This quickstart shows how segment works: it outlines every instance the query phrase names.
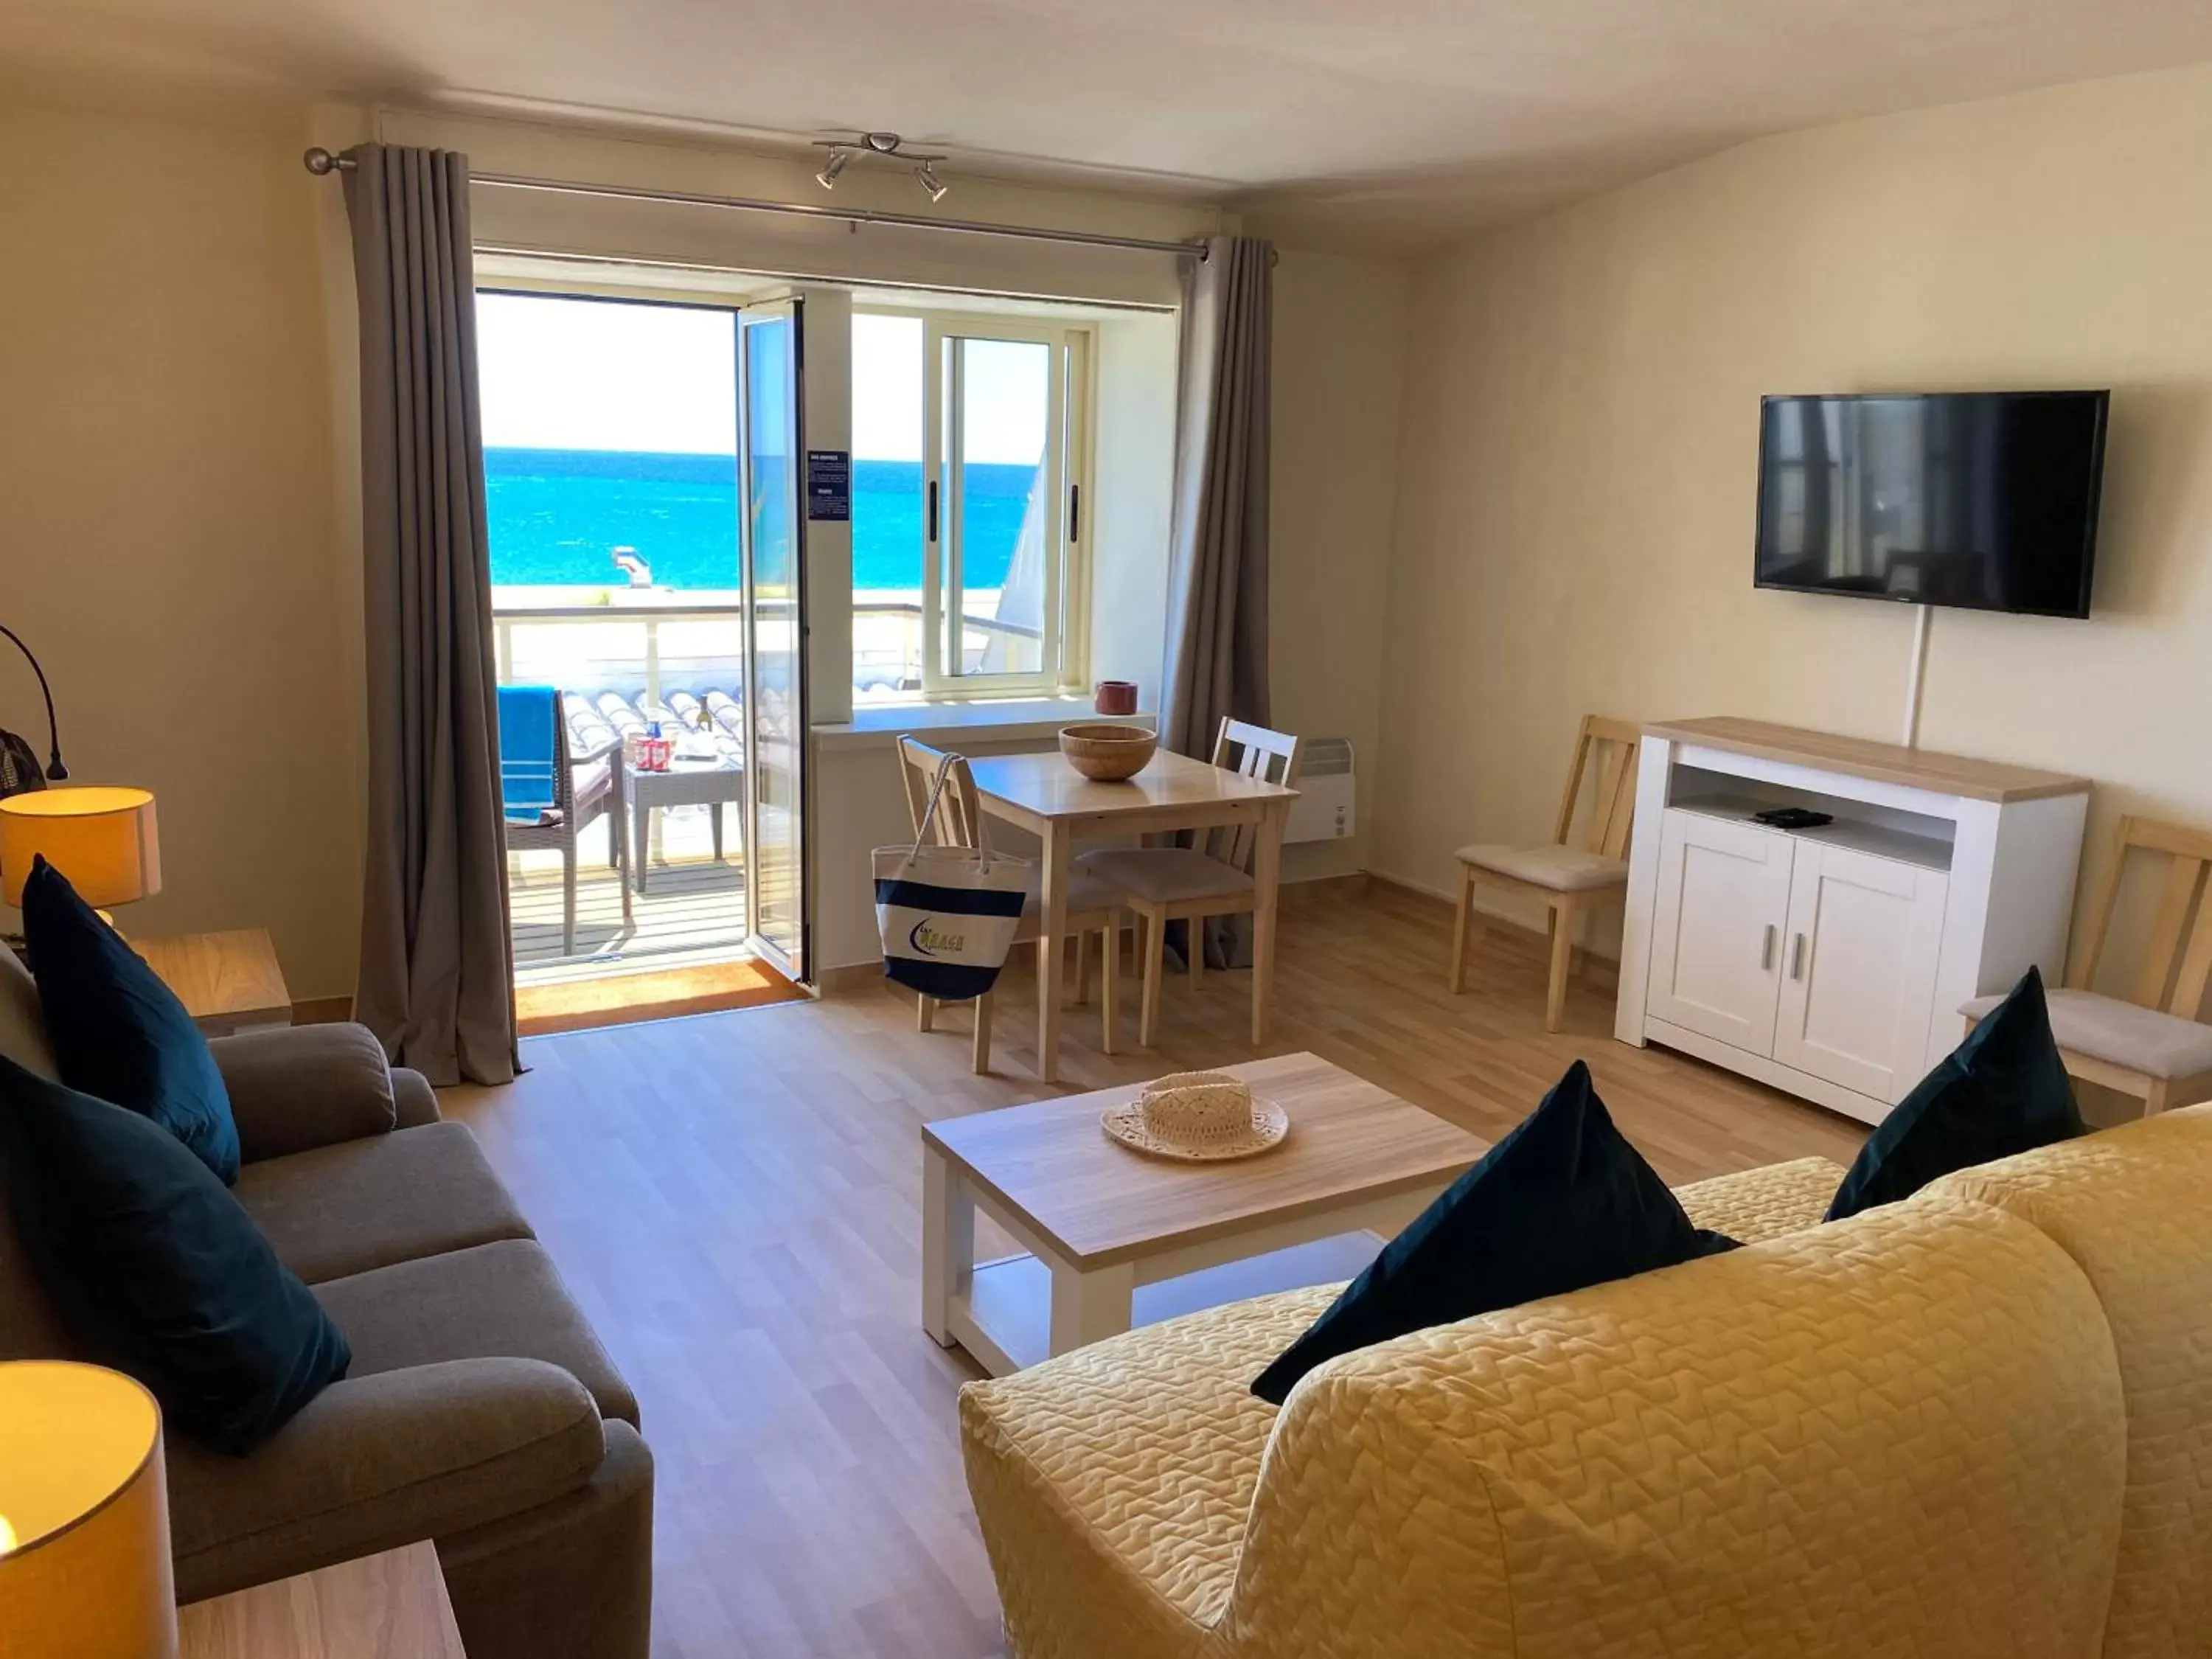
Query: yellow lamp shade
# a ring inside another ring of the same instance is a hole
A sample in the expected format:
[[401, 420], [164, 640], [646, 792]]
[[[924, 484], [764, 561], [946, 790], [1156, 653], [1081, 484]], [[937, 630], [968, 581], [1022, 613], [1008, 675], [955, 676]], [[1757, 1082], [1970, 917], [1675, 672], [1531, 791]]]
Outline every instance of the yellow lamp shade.
[[161, 884], [154, 796], [143, 789], [108, 787], [73, 787], [29, 792], [0, 800], [0, 897], [19, 908], [34, 856], [41, 854], [64, 876], [81, 898], [95, 908], [130, 902], [158, 893]]
[[177, 1633], [159, 1408], [136, 1381], [99, 1367], [65, 1362], [25, 1361], [0, 1364], [0, 1659], [58, 1659], [85, 1654], [107, 1659], [174, 1659]]

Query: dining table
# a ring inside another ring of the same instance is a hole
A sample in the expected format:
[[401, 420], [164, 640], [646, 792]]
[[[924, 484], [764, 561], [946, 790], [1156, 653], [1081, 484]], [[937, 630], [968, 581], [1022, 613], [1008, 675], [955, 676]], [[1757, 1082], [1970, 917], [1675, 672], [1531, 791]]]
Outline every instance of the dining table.
[[1264, 1043], [1268, 1025], [1284, 825], [1297, 790], [1162, 750], [1126, 781], [1102, 781], [1085, 778], [1056, 750], [972, 758], [969, 767], [986, 814], [1039, 837], [1042, 884], [1037, 951], [1037, 1065], [1043, 1081], [1057, 1081], [1066, 919], [1073, 859], [1079, 842], [1127, 842], [1143, 835], [1254, 824], [1252, 868], [1254, 884], [1251, 1041]]

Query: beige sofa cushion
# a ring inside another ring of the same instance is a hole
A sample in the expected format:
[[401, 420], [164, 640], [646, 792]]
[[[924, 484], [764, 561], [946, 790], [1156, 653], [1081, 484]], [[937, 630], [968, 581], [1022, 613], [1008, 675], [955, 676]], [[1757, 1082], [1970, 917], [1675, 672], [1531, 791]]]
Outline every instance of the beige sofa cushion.
[[[2045, 992], [2052, 1033], [2060, 1048], [2157, 1079], [2185, 1078], [2212, 1071], [2212, 1026], [2088, 991], [2062, 988]], [[2005, 999], [2001, 994], [1976, 998], [1961, 1007], [1960, 1014], [1976, 1020], [1987, 1015]]]
[[1810, 1157], [1711, 1179], [1674, 1189], [1692, 1224], [1725, 1235], [1743, 1244], [1758, 1243], [1820, 1224], [1846, 1172], [1845, 1167], [1824, 1158]]
[[58, 1069], [46, 1034], [35, 983], [30, 971], [11, 948], [0, 944], [0, 1054], [48, 1080], [58, 1081]]
[[562, 1367], [587, 1388], [603, 1416], [639, 1425], [638, 1402], [540, 1246], [531, 1241], [504, 1241], [418, 1260], [315, 1285], [315, 1294], [352, 1346], [354, 1377], [465, 1357], [514, 1356], [543, 1360]]
[[[1265, 1450], [1279, 1413], [1249, 1392], [1251, 1380], [1304, 1330], [1343, 1287], [1328, 1284], [1232, 1304], [1152, 1326], [962, 1392], [961, 1410], [968, 1477], [980, 1510], [1052, 1516], [1070, 1535], [1039, 1546], [1059, 1550], [1055, 1570], [1079, 1575], [1108, 1569], [1091, 1542], [1141, 1577], [1148, 1595], [1123, 1608], [1148, 1608], [1162, 1625], [1153, 1634], [1169, 1645], [1218, 1618], [1228, 1603]], [[1693, 1221], [1749, 1243], [1818, 1226], [1844, 1170], [1827, 1159], [1810, 1158], [1698, 1182], [1676, 1191]], [[1054, 1626], [1054, 1607], [1008, 1607], [1010, 1628], [1027, 1632]], [[1010, 1595], [1021, 1597], [1028, 1579], [1001, 1579]]]
[[249, 1458], [227, 1457], [173, 1434], [166, 1441], [172, 1540], [179, 1601], [195, 1601], [523, 1512], [586, 1485], [605, 1453], [601, 1418], [579, 1381], [553, 1365], [523, 1358], [477, 1359], [346, 1378], [330, 1386]]
[[1026, 1578], [1000, 1577], [1010, 1637], [1053, 1627], [1063, 1590], [1072, 1606], [1122, 1601], [1133, 1626], [1121, 1632], [1129, 1651], [1150, 1653], [1191, 1625], [1209, 1626], [1228, 1605], [1263, 1455], [1279, 1413], [1249, 1392], [1251, 1380], [1304, 1330], [1343, 1287], [1333, 1284], [1211, 1309], [1081, 1348], [1042, 1365], [962, 1390], [959, 1405], [967, 1476], [978, 1511], [988, 1516], [1019, 1514], [1039, 1533], [1030, 1543], [1074, 1580], [1120, 1567], [1138, 1576], [1146, 1595], [1121, 1598], [1110, 1584], [1059, 1584], [1025, 1605]]
[[2117, 1568], [2105, 1624], [2104, 1659], [2142, 1659], [2207, 1652], [2212, 1633], [2212, 1322], [2205, 1318], [2206, 1287], [2212, 1285], [2212, 1229], [2205, 1221], [2212, 1192], [2212, 1106], [2167, 1113], [1944, 1176], [1928, 1192], [1998, 1206], [2034, 1225], [2067, 1253], [2098, 1293], [2127, 1394], [2128, 1478]]
[[466, 1126], [441, 1121], [244, 1165], [234, 1192], [287, 1267], [310, 1285], [496, 1240], [533, 1238], [532, 1230], [493, 1171]]
[[288, 1156], [353, 1139], [387, 1133], [397, 1125], [392, 1080], [383, 1048], [367, 1027], [348, 1022], [283, 1027], [215, 1038], [209, 1048], [224, 1081], [246, 1163]]

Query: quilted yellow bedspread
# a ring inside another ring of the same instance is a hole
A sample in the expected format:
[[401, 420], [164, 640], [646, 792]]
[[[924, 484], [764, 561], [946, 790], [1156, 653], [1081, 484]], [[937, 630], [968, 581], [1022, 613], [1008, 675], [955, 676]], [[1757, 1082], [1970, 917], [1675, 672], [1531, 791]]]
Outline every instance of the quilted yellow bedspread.
[[[2212, 1280], [2212, 1211], [2175, 1202], [2183, 1185], [2212, 1194], [2212, 1114], [2168, 1114], [2154, 1143], [2122, 1130], [2006, 1164], [1844, 1224], [1816, 1226], [1841, 1170], [1814, 1159], [1682, 1190], [1693, 1218], [1749, 1242], [1746, 1250], [1416, 1334], [1344, 1357], [1309, 1376], [1279, 1413], [1249, 1395], [1249, 1380], [1327, 1304], [1334, 1285], [1251, 1301], [1146, 1328], [963, 1392], [967, 1472], [1018, 1659], [1407, 1659], [1614, 1656], [2051, 1656], [2212, 1652], [2212, 1454], [2201, 1288]], [[2158, 1379], [2151, 1443], [2130, 1434], [2138, 1370]], [[2145, 1267], [2154, 1252], [2177, 1252], [2197, 1273], [2185, 1315], [2177, 1279]]]

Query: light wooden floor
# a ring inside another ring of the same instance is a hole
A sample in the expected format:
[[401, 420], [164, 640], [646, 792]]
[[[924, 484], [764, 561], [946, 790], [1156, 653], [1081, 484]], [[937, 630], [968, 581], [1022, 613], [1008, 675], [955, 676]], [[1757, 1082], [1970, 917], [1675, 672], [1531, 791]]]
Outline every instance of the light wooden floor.
[[[636, 1390], [658, 1464], [657, 1659], [802, 1655], [982, 1659], [1000, 1654], [995, 1598], [958, 1463], [954, 1395], [975, 1370], [919, 1329], [919, 1124], [927, 1119], [1249, 1056], [1245, 975], [1209, 972], [1195, 996], [1180, 977], [1168, 982], [1159, 1051], [1103, 1057], [1094, 1013], [1076, 1013], [1064, 1038], [1065, 1090], [1035, 1083], [1030, 984], [1024, 972], [1003, 981], [994, 1078], [969, 1074], [964, 1018], [926, 1038], [915, 1033], [910, 1000], [884, 988], [829, 1000], [534, 1039], [524, 1049], [533, 1071], [509, 1089], [447, 1091], [447, 1111], [474, 1126]], [[1442, 988], [1449, 915], [1442, 905], [1379, 885], [1364, 896], [1339, 890], [1286, 906], [1273, 1053], [1308, 1048], [1489, 1137], [1522, 1117], [1572, 1058], [1586, 1057], [1620, 1125], [1671, 1182], [1813, 1153], [1848, 1160], [1865, 1133], [1852, 1123], [1689, 1060], [1613, 1041], [1610, 994], [1577, 984], [1562, 1035], [1542, 1031], [1543, 968], [1534, 936], [1492, 928], [1473, 952], [1468, 994], [1453, 999]]]

